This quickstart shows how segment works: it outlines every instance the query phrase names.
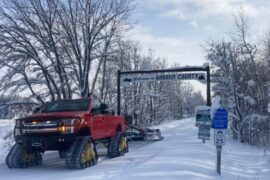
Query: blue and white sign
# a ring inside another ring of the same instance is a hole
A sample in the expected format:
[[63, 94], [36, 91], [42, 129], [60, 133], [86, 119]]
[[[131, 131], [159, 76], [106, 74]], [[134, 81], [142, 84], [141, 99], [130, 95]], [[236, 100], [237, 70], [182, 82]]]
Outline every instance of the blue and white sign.
[[219, 110], [218, 108], [214, 114], [212, 121], [212, 128], [217, 129], [227, 129], [227, 118], [228, 118], [227, 114], [228, 114], [226, 110], [221, 108], [219, 108]]

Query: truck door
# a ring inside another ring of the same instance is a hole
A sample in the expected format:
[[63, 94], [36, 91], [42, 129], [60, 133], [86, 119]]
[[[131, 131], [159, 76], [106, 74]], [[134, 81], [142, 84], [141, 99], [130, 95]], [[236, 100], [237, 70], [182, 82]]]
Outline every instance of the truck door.
[[109, 117], [108, 108], [107, 104], [99, 102], [101, 101], [96, 98], [93, 98], [92, 100], [91, 111], [92, 117], [91, 121], [92, 125], [92, 134], [94, 137], [95, 138], [101, 138], [108, 137], [110, 133], [109, 134], [108, 127], [108, 122], [110, 118]]
[[93, 128], [92, 133], [95, 138], [102, 138], [106, 136], [107, 136], [107, 128], [108, 126], [105, 115], [101, 114], [97, 109], [94, 113], [94, 111], [92, 111], [93, 116], [92, 119], [92, 126]]
[[116, 130], [116, 126], [115, 122], [117, 122], [114, 116], [110, 115], [109, 114], [107, 120], [108, 118], [108, 135], [110, 136], [114, 135], [114, 134]]

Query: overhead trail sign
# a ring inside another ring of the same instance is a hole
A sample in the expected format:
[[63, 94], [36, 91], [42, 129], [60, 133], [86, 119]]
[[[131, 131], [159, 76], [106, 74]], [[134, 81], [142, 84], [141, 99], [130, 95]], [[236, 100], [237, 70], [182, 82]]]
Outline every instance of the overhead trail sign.
[[209, 64], [205, 64], [201, 66], [191, 66], [179, 67], [167, 69], [162, 69], [144, 70], [128, 71], [124, 71], [118, 70], [117, 75], [117, 114], [120, 115], [121, 113], [121, 86], [126, 87], [130, 85], [134, 82], [138, 82], [138, 83], [142, 82], [153, 81], [164, 81], [185, 80], [197, 80], [202, 83], [206, 83], [206, 89], [207, 105], [211, 107], [211, 100], [210, 79], [210, 68]]
[[197, 80], [203, 82], [207, 81], [206, 80], [205, 73], [179, 73], [175, 74], [147, 74], [139, 75], [139, 76], [135, 74], [125, 76], [121, 78], [121, 81], [124, 83], [140, 82], [149, 81], [164, 81], [181, 80]]

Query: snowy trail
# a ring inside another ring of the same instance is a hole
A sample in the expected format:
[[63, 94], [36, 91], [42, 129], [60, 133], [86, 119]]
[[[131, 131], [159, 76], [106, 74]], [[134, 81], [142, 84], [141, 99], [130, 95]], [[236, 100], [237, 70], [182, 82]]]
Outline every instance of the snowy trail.
[[212, 141], [208, 141], [203, 145], [201, 141], [197, 139], [197, 129], [194, 125], [194, 118], [174, 121], [159, 126], [165, 139], [161, 141], [147, 144], [143, 142], [132, 142], [130, 145], [130, 152], [124, 156], [113, 159], [108, 159], [105, 155], [104, 149], [97, 165], [83, 170], [69, 170], [65, 168], [64, 161], [59, 158], [57, 152], [50, 152], [45, 154], [44, 158], [44, 162], [42, 166], [23, 169], [8, 169], [4, 163], [5, 157], [5, 153], [1, 152], [0, 163], [0, 179], [35, 179], [78, 179], [101, 180], [105, 179], [116, 180], [127, 180], [149, 179], [158, 180], [171, 179], [175, 180], [184, 179], [224, 179], [228, 180], [235, 179], [258, 179], [266, 180], [270, 179], [270, 164], [263, 155], [263, 151], [231, 140], [228, 140], [222, 151], [222, 174], [220, 178], [215, 171], [215, 165], [216, 151]]

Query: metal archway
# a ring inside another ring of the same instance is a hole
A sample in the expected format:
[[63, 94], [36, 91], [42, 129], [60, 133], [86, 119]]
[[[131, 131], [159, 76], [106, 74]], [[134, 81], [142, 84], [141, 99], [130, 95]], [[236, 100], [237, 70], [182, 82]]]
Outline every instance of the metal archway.
[[[206, 92], [207, 102], [206, 106], [211, 106], [210, 77], [210, 68], [208, 64], [207, 66], [197, 67], [183, 67], [171, 69], [151, 70], [128, 71], [122, 71], [118, 70], [117, 77], [117, 114], [120, 115], [121, 113], [121, 83], [122, 81], [127, 82], [151, 81], [173, 80], [206, 80], [207, 88]], [[146, 74], [150, 77], [142, 77], [138, 78], [134, 77], [129, 77], [137, 74], [142, 75], [146, 75]], [[205, 72], [206, 74], [206, 78], [201, 74], [203, 73], [185, 73], [188, 72]], [[181, 73], [179, 74], [171, 74], [173, 73]], [[125, 75], [125, 79], [123, 79], [124, 74]], [[169, 73], [170, 74], [165, 74], [165, 73]]]

